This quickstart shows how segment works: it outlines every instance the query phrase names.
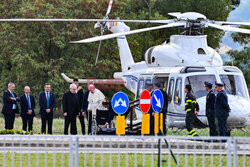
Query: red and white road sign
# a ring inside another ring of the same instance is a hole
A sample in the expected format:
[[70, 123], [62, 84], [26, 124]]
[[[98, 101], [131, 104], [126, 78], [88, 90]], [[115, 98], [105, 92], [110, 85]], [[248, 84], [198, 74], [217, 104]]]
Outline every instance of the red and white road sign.
[[148, 90], [144, 90], [141, 95], [140, 98], [140, 103], [139, 101], [141, 110], [143, 113], [147, 113], [149, 111], [151, 104], [151, 96]]

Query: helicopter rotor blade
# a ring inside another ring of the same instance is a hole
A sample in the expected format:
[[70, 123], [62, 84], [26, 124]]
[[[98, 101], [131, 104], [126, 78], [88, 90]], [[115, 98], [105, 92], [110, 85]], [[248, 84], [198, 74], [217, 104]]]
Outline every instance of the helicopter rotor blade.
[[[102, 41], [100, 41], [99, 44], [96, 58], [95, 65], [97, 64], [100, 52]], [[101, 32], [101, 36], [103, 36], [104, 31], [102, 29]]]
[[107, 17], [111, 11], [112, 6], [113, 2], [113, 0], [110, 0], [107, 11], [105, 17]]
[[213, 21], [215, 22], [211, 22], [213, 23], [221, 25], [237, 25], [250, 26], [250, 22], [233, 22], [219, 21]]
[[241, 28], [232, 27], [219, 25], [210, 23], [208, 23], [208, 26], [211, 27], [222, 30], [227, 31], [240, 32], [241, 33], [250, 34], [250, 30]]
[[175, 27], [185, 26], [185, 23], [184, 23], [178, 22], [180, 23], [172, 23], [165, 25], [164, 25], [153, 27], [146, 28], [134, 30], [126, 32], [117, 33], [105, 35], [103, 36], [99, 36], [86, 39], [78, 41], [73, 41], [69, 43], [87, 43], [99, 41], [109, 39], [118, 37], [127, 35], [139, 33], [149, 31], [155, 30], [168, 28]]
[[119, 21], [119, 22], [136, 23], [149, 23], [164, 24], [173, 23], [174, 21], [173, 19], [167, 20], [126, 20], [108, 19], [29, 19], [22, 18], [18, 19], [0, 19], [0, 22], [115, 22]]

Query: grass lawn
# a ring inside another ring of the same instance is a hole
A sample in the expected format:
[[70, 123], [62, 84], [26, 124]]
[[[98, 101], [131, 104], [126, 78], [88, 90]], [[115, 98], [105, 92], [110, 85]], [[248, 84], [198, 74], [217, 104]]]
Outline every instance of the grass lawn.
[[[105, 167], [109, 166], [111, 159], [111, 164], [116, 167], [119, 163], [121, 167], [125, 167], [128, 161], [128, 166], [152, 166], [150, 165], [157, 166], [158, 164], [158, 158], [157, 154], [152, 157], [149, 155], [144, 155], [145, 160], [143, 165], [143, 154], [127, 154], [129, 155], [123, 154], [113, 154], [111, 157], [110, 154], [86, 154], [80, 153], [79, 158], [79, 166], [95, 166], [99, 167], [101, 164]], [[69, 158], [68, 154], [14, 154], [8, 153], [4, 155], [0, 153], [0, 165], [3, 166], [5, 162], [5, 166], [11, 166], [12, 162], [16, 166], [28, 166], [29, 162], [31, 167], [35, 166], [39, 163], [39, 166], [46, 166], [46, 163], [48, 167], [54, 166], [68, 166], [69, 162]], [[197, 167], [202, 167], [204, 161], [205, 166], [227, 166], [227, 156], [214, 155], [212, 158], [211, 155], [205, 155], [203, 160], [203, 155], [196, 155], [196, 157], [193, 155], [189, 155], [185, 157], [185, 155], [179, 155], [178, 159], [180, 166], [194, 166], [194, 162]], [[162, 165], [167, 166], [170, 164], [171, 167], [175, 167], [176, 166], [172, 158], [167, 155], [162, 155]], [[246, 166], [250, 166], [250, 156], [238, 156], [238, 166], [243, 166], [243, 160]], [[231, 161], [233, 163], [233, 156]], [[2, 159], [5, 158], [5, 161]], [[74, 164], [74, 159], [73, 162]], [[153, 164], [152, 162], [153, 159]]]
[[[53, 123], [53, 134], [63, 134], [64, 126], [64, 119], [62, 118], [54, 118]], [[241, 131], [243, 130], [238, 130], [236, 129], [231, 132], [231, 136], [239, 136], [250, 137], [250, 126], [249, 126], [244, 129], [245, 132]], [[34, 120], [33, 126], [33, 130], [35, 134], [40, 133], [41, 129], [41, 119], [35, 117]], [[186, 130], [175, 132], [175, 129], [169, 129], [167, 135], [174, 135], [181, 136], [185, 136], [188, 134]], [[15, 130], [22, 129], [22, 120], [20, 116], [18, 117], [16, 117], [14, 126]], [[197, 129], [197, 133], [201, 136], [209, 136], [209, 132], [207, 127], [206, 129]], [[78, 134], [82, 134], [81, 129], [81, 127], [79, 119], [77, 117], [77, 128]], [[4, 118], [2, 117], [0, 117], [0, 130], [4, 130]], [[87, 133], [87, 122], [85, 119], [85, 123], [86, 125], [85, 127]]]

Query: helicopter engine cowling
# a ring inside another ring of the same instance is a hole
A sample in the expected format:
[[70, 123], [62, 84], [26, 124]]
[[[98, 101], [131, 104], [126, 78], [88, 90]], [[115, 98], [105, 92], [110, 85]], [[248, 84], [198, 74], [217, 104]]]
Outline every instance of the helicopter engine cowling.
[[148, 66], [155, 67], [163, 67], [184, 66], [221, 66], [222, 64], [222, 60], [220, 56], [215, 50], [208, 46], [207, 45], [207, 35], [197, 36], [172, 35], [169, 43], [164, 43], [164, 44], [149, 48], [146, 52], [145, 55], [145, 60]]

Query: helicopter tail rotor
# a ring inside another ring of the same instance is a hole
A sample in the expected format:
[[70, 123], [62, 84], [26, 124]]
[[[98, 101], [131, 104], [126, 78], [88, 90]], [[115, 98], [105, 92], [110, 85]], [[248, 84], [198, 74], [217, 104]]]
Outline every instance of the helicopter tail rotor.
[[[100, 28], [101, 30], [101, 36], [102, 36], [107, 28], [107, 22], [103, 21], [104, 22], [97, 22], [94, 27], [95, 29]], [[106, 14], [104, 18], [102, 19], [104, 20], [108, 20], [108, 15], [110, 14], [113, 2], [113, 0], [110, 0]], [[99, 44], [97, 53], [96, 58], [95, 65], [97, 64], [100, 52], [102, 41], [100, 41]]]

